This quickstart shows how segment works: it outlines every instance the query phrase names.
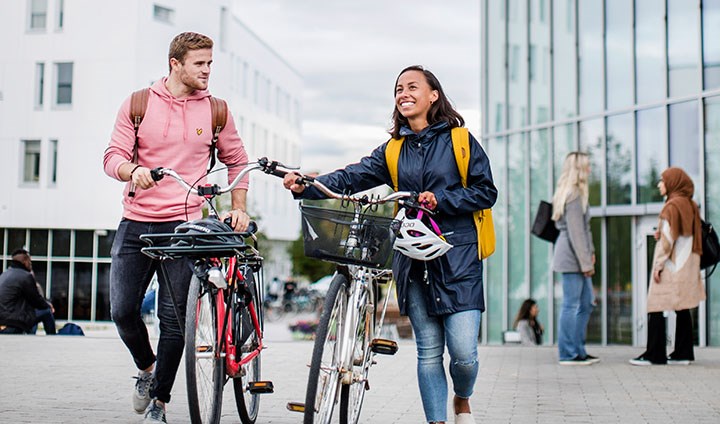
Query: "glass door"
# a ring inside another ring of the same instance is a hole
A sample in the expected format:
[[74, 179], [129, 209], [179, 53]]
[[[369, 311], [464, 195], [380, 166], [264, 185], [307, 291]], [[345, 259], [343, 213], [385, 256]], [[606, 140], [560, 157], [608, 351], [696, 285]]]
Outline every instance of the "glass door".
[[645, 346], [647, 339], [647, 293], [651, 276], [653, 254], [656, 242], [654, 236], [658, 220], [657, 216], [652, 215], [650, 216], [641, 216], [636, 218], [635, 232], [636, 248], [635, 281], [633, 292], [633, 323], [634, 321], [633, 342], [633, 346]]

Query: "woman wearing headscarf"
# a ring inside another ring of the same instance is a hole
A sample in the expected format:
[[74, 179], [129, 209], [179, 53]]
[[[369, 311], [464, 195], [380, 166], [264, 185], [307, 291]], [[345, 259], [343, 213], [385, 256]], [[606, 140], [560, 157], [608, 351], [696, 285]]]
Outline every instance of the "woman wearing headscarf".
[[[647, 349], [642, 355], [629, 361], [634, 365], [682, 364], [686, 365], [694, 360], [693, 343], [693, 330], [690, 309], [695, 307], [706, 298], [700, 274], [700, 257], [702, 253], [701, 227], [698, 206], [692, 199], [694, 192], [694, 184], [685, 171], [676, 167], [670, 167], [663, 172], [658, 187], [661, 195], [668, 196], [659, 217], [659, 222], [655, 236], [657, 241], [653, 257], [652, 278], [649, 285], [647, 305], [648, 317], [648, 328]], [[668, 358], [666, 354], [666, 328], [663, 311], [676, 310], [675, 350]]]

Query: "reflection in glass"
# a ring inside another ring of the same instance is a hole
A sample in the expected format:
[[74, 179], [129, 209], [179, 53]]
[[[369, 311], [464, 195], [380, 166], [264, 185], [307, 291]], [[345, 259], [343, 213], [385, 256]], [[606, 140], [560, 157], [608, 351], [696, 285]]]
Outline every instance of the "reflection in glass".
[[580, 75], [579, 88], [580, 114], [584, 115], [599, 112], [604, 109], [603, 58], [603, 24], [602, 20], [603, 12], [603, 2], [598, 1], [592, 2], [579, 2], [578, 8], [579, 32], [579, 71]]
[[486, 49], [485, 65], [487, 70], [487, 77], [490, 82], [484, 87], [487, 91], [486, 98], [487, 105], [485, 109], [489, 115], [487, 120], [489, 129], [484, 131], [500, 132], [505, 129], [505, 96], [507, 83], [506, 78], [506, 57], [505, 14], [506, 0], [487, 2], [487, 37], [485, 37]]
[[[720, 222], [720, 165], [720, 117], [720, 97], [712, 97], [705, 100], [705, 127], [704, 131], [705, 139], [705, 193], [704, 212], [708, 221], [714, 223], [717, 227]], [[707, 297], [707, 324], [708, 346], [720, 346], [720, 274], [716, 272], [706, 281]]]
[[637, 203], [663, 202], [663, 198], [659, 193], [657, 187], [661, 172], [668, 167], [668, 150], [666, 142], [666, 107], [651, 108], [637, 111]]
[[508, 149], [508, 182], [507, 187], [508, 199], [508, 309], [511, 315], [519, 310], [522, 303], [529, 295], [529, 279], [527, 274], [525, 256], [525, 244], [526, 238], [529, 233], [526, 212], [528, 208], [526, 193], [528, 188], [526, 183], [527, 149], [527, 133], [510, 135]]
[[632, 204], [632, 184], [633, 180], [632, 169], [632, 163], [634, 140], [633, 141], [634, 126], [632, 113], [612, 116], [607, 117], [607, 135], [606, 139], [607, 163], [607, 204]]
[[32, 229], [30, 232], [30, 248], [29, 250], [32, 256], [40, 256], [44, 257], [48, 256], [48, 231], [44, 229], [40, 230]]
[[554, 156], [553, 161], [554, 165], [553, 182], [552, 186], [555, 187], [561, 174], [564, 161], [568, 153], [577, 150], [577, 138], [576, 125], [574, 123], [554, 128]]
[[703, 22], [703, 58], [704, 88], [706, 90], [720, 88], [720, 44], [716, 41], [720, 39], [720, 0], [703, 0], [702, 4]]
[[602, 280], [604, 271], [602, 267], [602, 252], [601, 248], [602, 236], [602, 218], [591, 218], [591, 228], [596, 259], [595, 266], [595, 273], [592, 278], [593, 288], [596, 303], [589, 320], [587, 331], [587, 343], [602, 343], [602, 295]]
[[637, 104], [643, 104], [665, 98], [666, 87], [665, 76], [665, 11], [663, 7], [658, 7], [658, 0], [635, 0], [635, 39]]
[[53, 230], [52, 253], [53, 256], [70, 257], [70, 230]]
[[553, 68], [554, 119], [561, 119], [577, 115], [577, 61], [575, 27], [575, 2], [566, 0], [553, 0]]
[[668, 14], [667, 19], [668, 35], [667, 33], [668, 56], [669, 92], [670, 97], [684, 96], [698, 92], [700, 87], [698, 76], [699, 56], [699, 46], [698, 31], [692, 29], [697, 27], [699, 9], [697, 3], [685, 0], [667, 0], [667, 6]]
[[81, 320], [91, 320], [92, 282], [92, 263], [74, 263], [73, 306], [72, 319]]
[[96, 314], [95, 319], [102, 321], [111, 321], [110, 311], [109, 288], [109, 282], [110, 264], [101, 264], [103, 263], [97, 265], [97, 282], [96, 305]]
[[602, 198], [601, 195], [604, 158], [604, 143], [603, 118], [596, 119], [580, 122], [580, 150], [589, 154], [591, 166], [591, 171], [589, 185], [589, 204], [592, 206], [600, 206]]
[[65, 262], [53, 262], [51, 268], [51, 283], [50, 281], [51, 290], [50, 297], [55, 309], [55, 318], [59, 320], [68, 320], [69, 284], [69, 264]]
[[98, 258], [105, 258], [110, 257], [112, 245], [116, 231], [112, 229], [112, 231], [108, 230], [108, 231], [98, 234]]
[[508, 128], [512, 129], [527, 125], [528, 95], [528, 38], [527, 15], [527, 7], [519, 1], [510, 1], [509, 6], [511, 19], [508, 25], [509, 71], [509, 109]]
[[41, 287], [44, 298], [49, 298], [47, 288], [47, 262], [33, 258], [32, 263], [33, 268], [33, 272], [36, 281]]
[[[552, 193], [552, 182], [550, 177], [552, 163], [550, 152], [549, 130], [544, 129], [531, 132], [530, 169], [530, 203], [531, 219], [533, 219], [540, 200], [551, 201]], [[530, 237], [530, 283], [531, 287], [530, 294], [537, 302], [540, 310], [538, 320], [542, 323], [549, 323], [547, 302], [552, 289], [550, 266], [552, 259], [551, 253], [553, 245], [536, 237]]]
[[26, 229], [8, 229], [8, 255], [12, 254], [14, 250], [22, 248], [27, 248], [26, 241]]
[[632, 314], [632, 288], [633, 284], [632, 269], [632, 217], [607, 217], [607, 236], [608, 240], [607, 259], [607, 344], [632, 344], [633, 335]]
[[94, 231], [89, 231], [75, 230], [75, 256], [80, 257], [93, 257], [93, 245]]
[[[530, 47], [530, 94], [531, 106], [530, 108], [531, 118], [530, 122], [537, 123], [542, 123], [550, 120], [550, 29], [549, 24], [546, 19], [533, 19], [530, 24], [530, 38], [531, 42]], [[549, 2], [544, 1], [540, 2], [532, 2], [531, 8], [537, 7], [536, 18], [540, 18], [549, 14]]]
[[[506, 200], [507, 192], [500, 192], [493, 208], [493, 215], [496, 237], [496, 252], [486, 260], [487, 272], [487, 280], [484, 286], [486, 293], [486, 311], [488, 342], [499, 343], [502, 339], [502, 331], [506, 329], [505, 324], [503, 302], [504, 296], [503, 287], [504, 271], [505, 237], [507, 225], [507, 204]], [[488, 156], [493, 168], [493, 176], [495, 185], [501, 187], [506, 185], [507, 147], [506, 138], [493, 138], [488, 140]]]
[[[694, 181], [699, 181], [699, 143], [698, 106], [697, 100], [669, 105], [669, 150], [670, 154], [669, 161], [670, 165], [683, 168]], [[696, 184], [696, 195], [699, 187]]]
[[633, 28], [632, 2], [625, 0], [606, 0], [606, 50], [613, 53], [606, 56], [607, 75], [607, 109], [614, 109], [628, 106], [633, 104], [633, 45], [627, 41], [632, 40]]

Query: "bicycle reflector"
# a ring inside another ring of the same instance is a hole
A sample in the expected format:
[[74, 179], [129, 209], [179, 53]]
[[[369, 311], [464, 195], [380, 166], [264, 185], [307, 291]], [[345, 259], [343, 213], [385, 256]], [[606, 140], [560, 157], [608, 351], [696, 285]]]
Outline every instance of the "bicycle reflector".
[[439, 228], [435, 222], [431, 217], [427, 216], [427, 219], [431, 226], [432, 230], [426, 226], [422, 220], [423, 216], [423, 212], [419, 211], [415, 217], [410, 217], [403, 207], [394, 218], [400, 222], [399, 227], [395, 232], [396, 238], [392, 248], [411, 258], [424, 261], [428, 261], [444, 255], [453, 246], [446, 242], [442, 236]]

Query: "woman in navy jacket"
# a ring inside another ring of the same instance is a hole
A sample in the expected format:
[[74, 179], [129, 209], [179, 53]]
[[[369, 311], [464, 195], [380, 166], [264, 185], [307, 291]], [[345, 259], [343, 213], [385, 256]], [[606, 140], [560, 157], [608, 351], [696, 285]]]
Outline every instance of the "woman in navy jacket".
[[[396, 280], [401, 314], [409, 316], [416, 336], [418, 361], [417, 372], [426, 419], [431, 423], [444, 423], [448, 417], [446, 409], [448, 390], [443, 363], [444, 350], [447, 345], [450, 356], [450, 374], [453, 381], [455, 423], [473, 423], [469, 401], [478, 372], [477, 347], [481, 313], [485, 309], [482, 277], [483, 265], [478, 256], [477, 234], [472, 215], [474, 211], [493, 207], [497, 196], [487, 156], [478, 142], [471, 136], [467, 187], [463, 187], [452, 147], [451, 128], [464, 126], [464, 122], [445, 95], [437, 78], [429, 71], [419, 66], [411, 66], [400, 72], [395, 85], [395, 105], [393, 113], [393, 127], [390, 132], [393, 138], [405, 137], [398, 159], [398, 190], [420, 192], [419, 200], [438, 212], [434, 218], [448, 243], [454, 246], [444, 256], [428, 261], [419, 261], [398, 253], [394, 255], [392, 268]], [[393, 186], [385, 157], [386, 142], [358, 162], [316, 178], [334, 191], [360, 192], [383, 184]], [[326, 197], [316, 189], [295, 184], [296, 175], [288, 174], [283, 184], [300, 198], [320, 199]]]

